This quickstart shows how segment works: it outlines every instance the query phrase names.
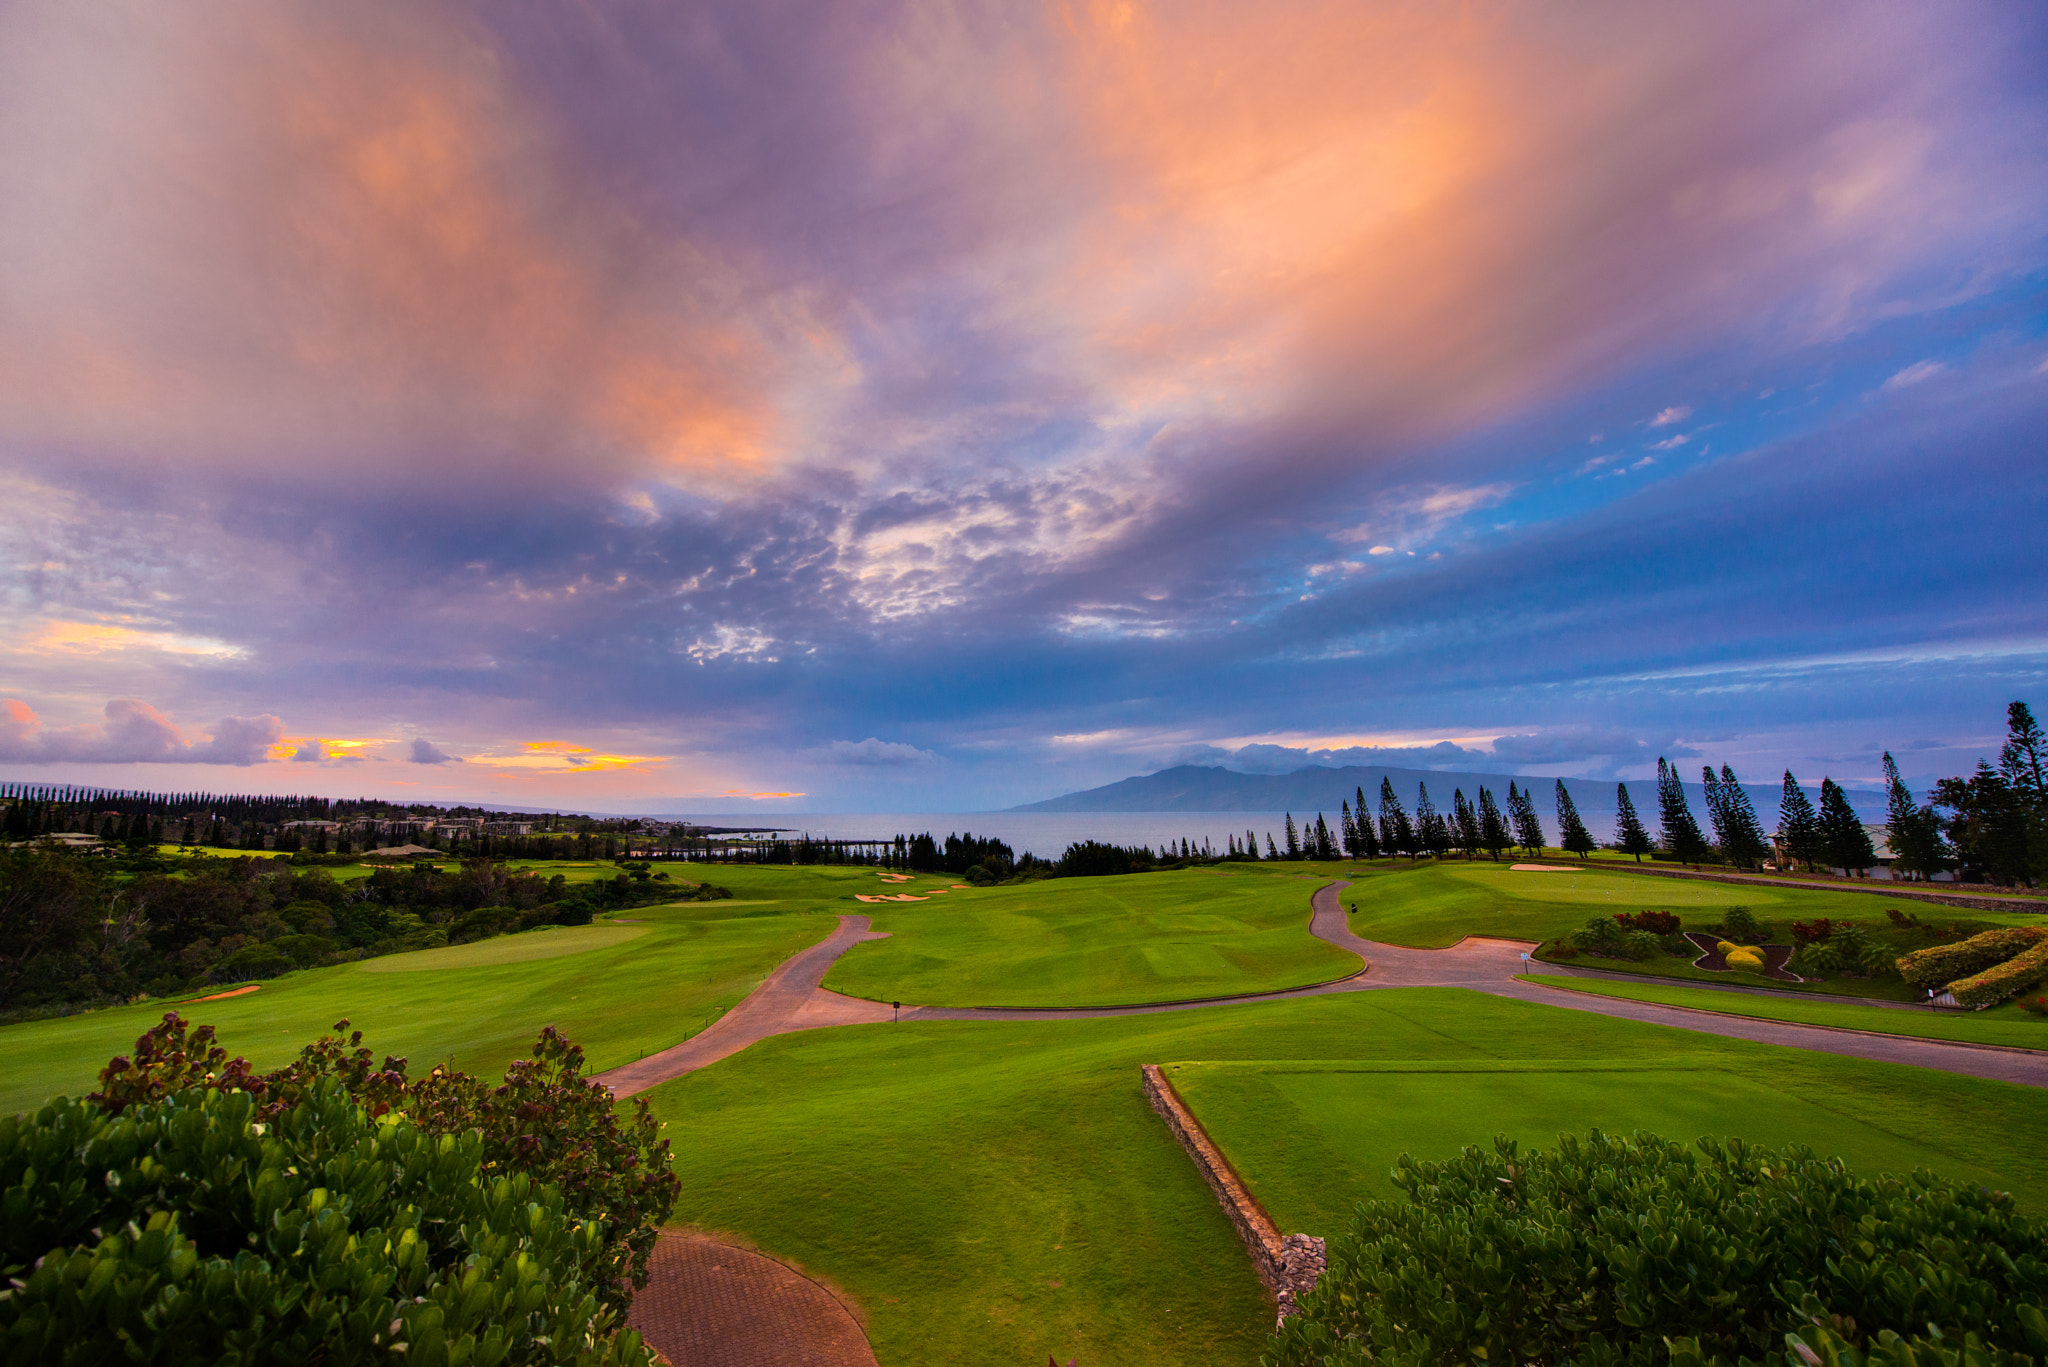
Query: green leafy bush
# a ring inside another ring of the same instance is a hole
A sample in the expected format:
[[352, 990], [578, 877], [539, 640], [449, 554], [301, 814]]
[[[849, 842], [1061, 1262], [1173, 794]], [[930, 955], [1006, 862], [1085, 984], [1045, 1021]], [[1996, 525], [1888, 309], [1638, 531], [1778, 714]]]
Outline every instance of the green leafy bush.
[[2048, 940], [2043, 940], [2012, 958], [1974, 975], [1950, 983], [1947, 988], [1959, 1005], [1975, 1008], [1993, 1005], [2048, 980]]
[[600, 1222], [574, 1217], [558, 1189], [524, 1175], [488, 1171], [481, 1133], [434, 1135], [401, 1118], [374, 1119], [336, 1079], [326, 1077], [263, 1123], [256, 1095], [201, 1087], [113, 1112], [89, 1102], [61, 1100], [32, 1115], [0, 1118], [0, 1268], [13, 1287], [0, 1301], [0, 1353], [17, 1363], [406, 1363], [424, 1366], [562, 1363], [588, 1367], [639, 1367], [653, 1358], [599, 1293], [609, 1269]]
[[298, 966], [289, 953], [271, 944], [252, 944], [237, 950], [216, 964], [210, 975], [217, 982], [230, 982], [272, 978], [291, 971]]
[[1443, 1163], [1400, 1159], [1393, 1178], [1406, 1200], [1362, 1203], [1347, 1235], [1329, 1242], [1327, 1271], [1261, 1358], [1266, 1367], [1443, 1367], [1472, 1363], [1663, 1367], [1668, 1362], [1705, 1367], [1747, 1360], [1767, 1367], [1814, 1367], [1785, 1338], [1821, 1320], [1849, 1351], [1889, 1363], [1883, 1333], [1938, 1334], [1956, 1348], [1969, 1330], [1995, 1353], [2048, 1354], [2048, 1235], [2002, 1194], [1931, 1176], [1864, 1178], [1801, 1147], [1780, 1151], [1701, 1140], [1694, 1149], [1647, 1134], [1620, 1139], [1561, 1136], [1557, 1150], [1524, 1155], [1506, 1138]]
[[175, 1012], [138, 1040], [133, 1056], [116, 1056], [100, 1074], [101, 1088], [87, 1100], [114, 1113], [194, 1089], [244, 1093], [256, 1100], [258, 1122], [277, 1115], [332, 1080], [374, 1117], [400, 1113], [432, 1137], [477, 1134], [485, 1176], [516, 1174], [559, 1188], [571, 1217], [596, 1223], [605, 1272], [593, 1285], [598, 1298], [623, 1313], [633, 1289], [643, 1285], [658, 1230], [680, 1193], [667, 1142], [643, 1097], [630, 1101], [630, 1119], [622, 1125], [608, 1089], [581, 1076], [582, 1050], [548, 1026], [537, 1039], [534, 1058], [512, 1063], [501, 1087], [441, 1066], [416, 1079], [407, 1077], [406, 1060], [387, 1057], [378, 1066], [357, 1031], [344, 1040], [345, 1019], [283, 1069], [261, 1075], [217, 1044], [212, 1026], [190, 1029]]
[[1761, 944], [1768, 933], [1767, 928], [1757, 920], [1750, 908], [1740, 905], [1728, 908], [1721, 921], [1721, 931], [1725, 937], [1741, 944]]
[[2048, 930], [2034, 927], [2010, 927], [1986, 931], [1954, 944], [1938, 945], [1911, 952], [1895, 961], [1898, 970], [1908, 982], [1923, 988], [1940, 987], [1981, 972], [2013, 957], [2048, 939]]

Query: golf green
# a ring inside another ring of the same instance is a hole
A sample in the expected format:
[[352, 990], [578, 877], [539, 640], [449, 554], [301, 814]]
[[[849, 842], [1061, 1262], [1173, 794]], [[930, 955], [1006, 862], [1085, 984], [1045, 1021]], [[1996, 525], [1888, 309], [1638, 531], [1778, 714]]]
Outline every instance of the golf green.
[[[777, 1037], [649, 1093], [678, 1150], [679, 1222], [745, 1239], [845, 1289], [862, 1307], [879, 1360], [895, 1364], [1009, 1364], [1044, 1361], [1253, 1364], [1272, 1314], [1235, 1233], [1139, 1089], [1142, 1062], [1285, 1058], [1344, 1068], [1361, 1059], [1381, 1068], [1336, 1107], [1358, 1109], [1357, 1126], [1321, 1131], [1257, 1072], [1266, 1111], [1218, 1127], [1268, 1193], [1278, 1174], [1300, 1194], [1275, 1198], [1291, 1230], [1345, 1208], [1401, 1150], [1450, 1152], [1508, 1129], [1547, 1143], [1560, 1131], [1651, 1123], [1671, 1130], [1794, 1136], [1874, 1165], [1994, 1174], [2037, 1209], [2048, 1206], [2048, 1162], [2041, 1152], [2048, 1097], [2033, 1089], [1713, 1037], [1452, 989], [1430, 987], [1112, 1018], [1049, 1022], [924, 1022], [846, 1027]], [[1502, 1073], [1534, 1059], [1549, 1071], [1504, 1083]], [[1575, 1062], [1604, 1071], [1580, 1076], [1558, 1067]]]
[[848, 995], [942, 1006], [1095, 1006], [1195, 999], [1300, 986], [1345, 977], [1363, 967], [1356, 957], [1312, 937], [1310, 894], [1328, 878], [1291, 867], [1285, 874], [1242, 865], [1118, 877], [1046, 880], [1009, 887], [952, 892], [925, 902], [859, 905], [890, 938], [857, 945], [829, 972], [825, 986]]

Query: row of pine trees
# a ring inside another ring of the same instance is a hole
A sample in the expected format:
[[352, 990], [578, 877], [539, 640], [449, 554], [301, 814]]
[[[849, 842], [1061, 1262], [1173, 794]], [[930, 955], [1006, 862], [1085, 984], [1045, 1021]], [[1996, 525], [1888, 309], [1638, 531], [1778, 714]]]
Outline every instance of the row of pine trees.
[[[1916, 802], [1889, 751], [1882, 759], [1888, 802], [1886, 836], [1895, 876], [1925, 879], [1949, 870], [2002, 883], [2036, 883], [2048, 875], [2048, 740], [2024, 701], [2008, 706], [2008, 735], [1996, 767], [1982, 761], [1972, 777], [1941, 779], [1930, 802]], [[1616, 785], [1616, 822], [1609, 847], [1638, 859], [1655, 852], [1688, 864], [1717, 860], [1748, 869], [1779, 856], [1809, 867], [1864, 871], [1879, 862], [1871, 835], [1840, 785], [1824, 776], [1817, 809], [1789, 768], [1783, 774], [1775, 840], [1767, 834], [1751, 799], [1730, 766], [1702, 766], [1704, 800], [1711, 832], [1701, 829], [1678, 769], [1660, 756], [1657, 776], [1658, 833], [1652, 837], [1623, 782]], [[1300, 827], [1286, 814], [1283, 848], [1267, 833], [1265, 859], [1316, 859], [1443, 856], [1455, 850], [1471, 858], [1483, 852], [1495, 859], [1511, 848], [1538, 856], [1547, 842], [1530, 790], [1509, 782], [1505, 810], [1486, 786], [1478, 786], [1476, 803], [1454, 788], [1450, 813], [1440, 812], [1423, 782], [1412, 815], [1383, 777], [1375, 819], [1362, 788], [1343, 803], [1338, 830], [1333, 833], [1322, 814]], [[1583, 858], [1599, 847], [1561, 778], [1554, 783], [1554, 805], [1560, 847]], [[1231, 840], [1231, 857], [1260, 859], [1258, 838], [1248, 830], [1242, 843]]]

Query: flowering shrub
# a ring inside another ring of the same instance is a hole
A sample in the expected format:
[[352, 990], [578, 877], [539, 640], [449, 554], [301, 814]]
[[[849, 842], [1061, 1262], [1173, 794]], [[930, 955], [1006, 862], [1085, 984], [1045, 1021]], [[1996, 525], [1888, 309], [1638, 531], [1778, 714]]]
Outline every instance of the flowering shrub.
[[2022, 1010], [2031, 1014], [2048, 1016], [2048, 997], [2038, 995], [2022, 1000], [2019, 1004]]
[[1790, 931], [1796, 946], [1802, 946], [1825, 941], [1830, 938], [1835, 928], [1835, 924], [1824, 917], [1810, 923], [1795, 921]]
[[[1441, 1163], [1400, 1157], [1392, 1180], [1404, 1199], [1360, 1204], [1348, 1233], [1329, 1241], [1327, 1271], [1267, 1347], [1263, 1367], [1434, 1367], [1439, 1364], [1552, 1364], [1557, 1367], [1709, 1367], [1746, 1360], [1762, 1367], [1865, 1367], [1953, 1367], [1967, 1342], [1983, 1367], [2039, 1360], [2048, 1339], [2048, 1229], [2016, 1211], [2009, 1195], [1930, 1175], [1862, 1177], [1804, 1148], [1775, 1150], [1703, 1140], [1693, 1149], [1645, 1133], [1621, 1140], [1595, 1133], [1561, 1136], [1556, 1150], [1524, 1154], [1505, 1137]], [[1896, 1334], [1914, 1334], [1919, 1356], [1890, 1352]], [[1787, 1333], [1802, 1334], [1807, 1353], [1791, 1348]]]
[[533, 1059], [512, 1063], [501, 1087], [438, 1065], [419, 1079], [407, 1078], [406, 1061], [388, 1056], [376, 1065], [358, 1030], [342, 1040], [348, 1021], [302, 1050], [299, 1059], [269, 1074], [258, 1074], [217, 1044], [213, 1026], [191, 1028], [174, 1012], [138, 1040], [133, 1056], [116, 1056], [101, 1073], [101, 1089], [87, 1100], [112, 1113], [194, 1089], [247, 1094], [259, 1123], [292, 1108], [323, 1085], [335, 1083], [373, 1119], [398, 1112], [431, 1137], [478, 1133], [484, 1175], [518, 1174], [558, 1187], [571, 1217], [602, 1222], [599, 1240], [608, 1266], [594, 1288], [600, 1299], [623, 1312], [633, 1289], [645, 1284], [647, 1262], [681, 1185], [670, 1169], [669, 1147], [643, 1098], [632, 1099], [631, 1117], [622, 1126], [607, 1088], [581, 1077], [582, 1051], [549, 1026], [538, 1036]]
[[1677, 915], [1667, 911], [1651, 909], [1634, 914], [1626, 913], [1617, 913], [1613, 919], [1626, 930], [1647, 931], [1662, 937], [1680, 929], [1682, 919]]
[[1955, 944], [1939, 945], [1915, 951], [1897, 959], [1896, 966], [1908, 982], [1923, 988], [1940, 987], [1982, 972], [2019, 954], [2048, 938], [2048, 930], [2034, 927], [2010, 927], [1986, 931]]

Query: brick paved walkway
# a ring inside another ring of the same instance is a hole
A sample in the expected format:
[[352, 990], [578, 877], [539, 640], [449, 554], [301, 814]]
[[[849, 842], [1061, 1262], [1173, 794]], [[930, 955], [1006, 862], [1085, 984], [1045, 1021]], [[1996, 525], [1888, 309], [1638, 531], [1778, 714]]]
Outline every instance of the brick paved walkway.
[[628, 1322], [676, 1367], [877, 1367], [862, 1327], [848, 1309], [826, 1289], [776, 1260], [698, 1235], [663, 1234], [651, 1261], [649, 1284], [635, 1296]]

